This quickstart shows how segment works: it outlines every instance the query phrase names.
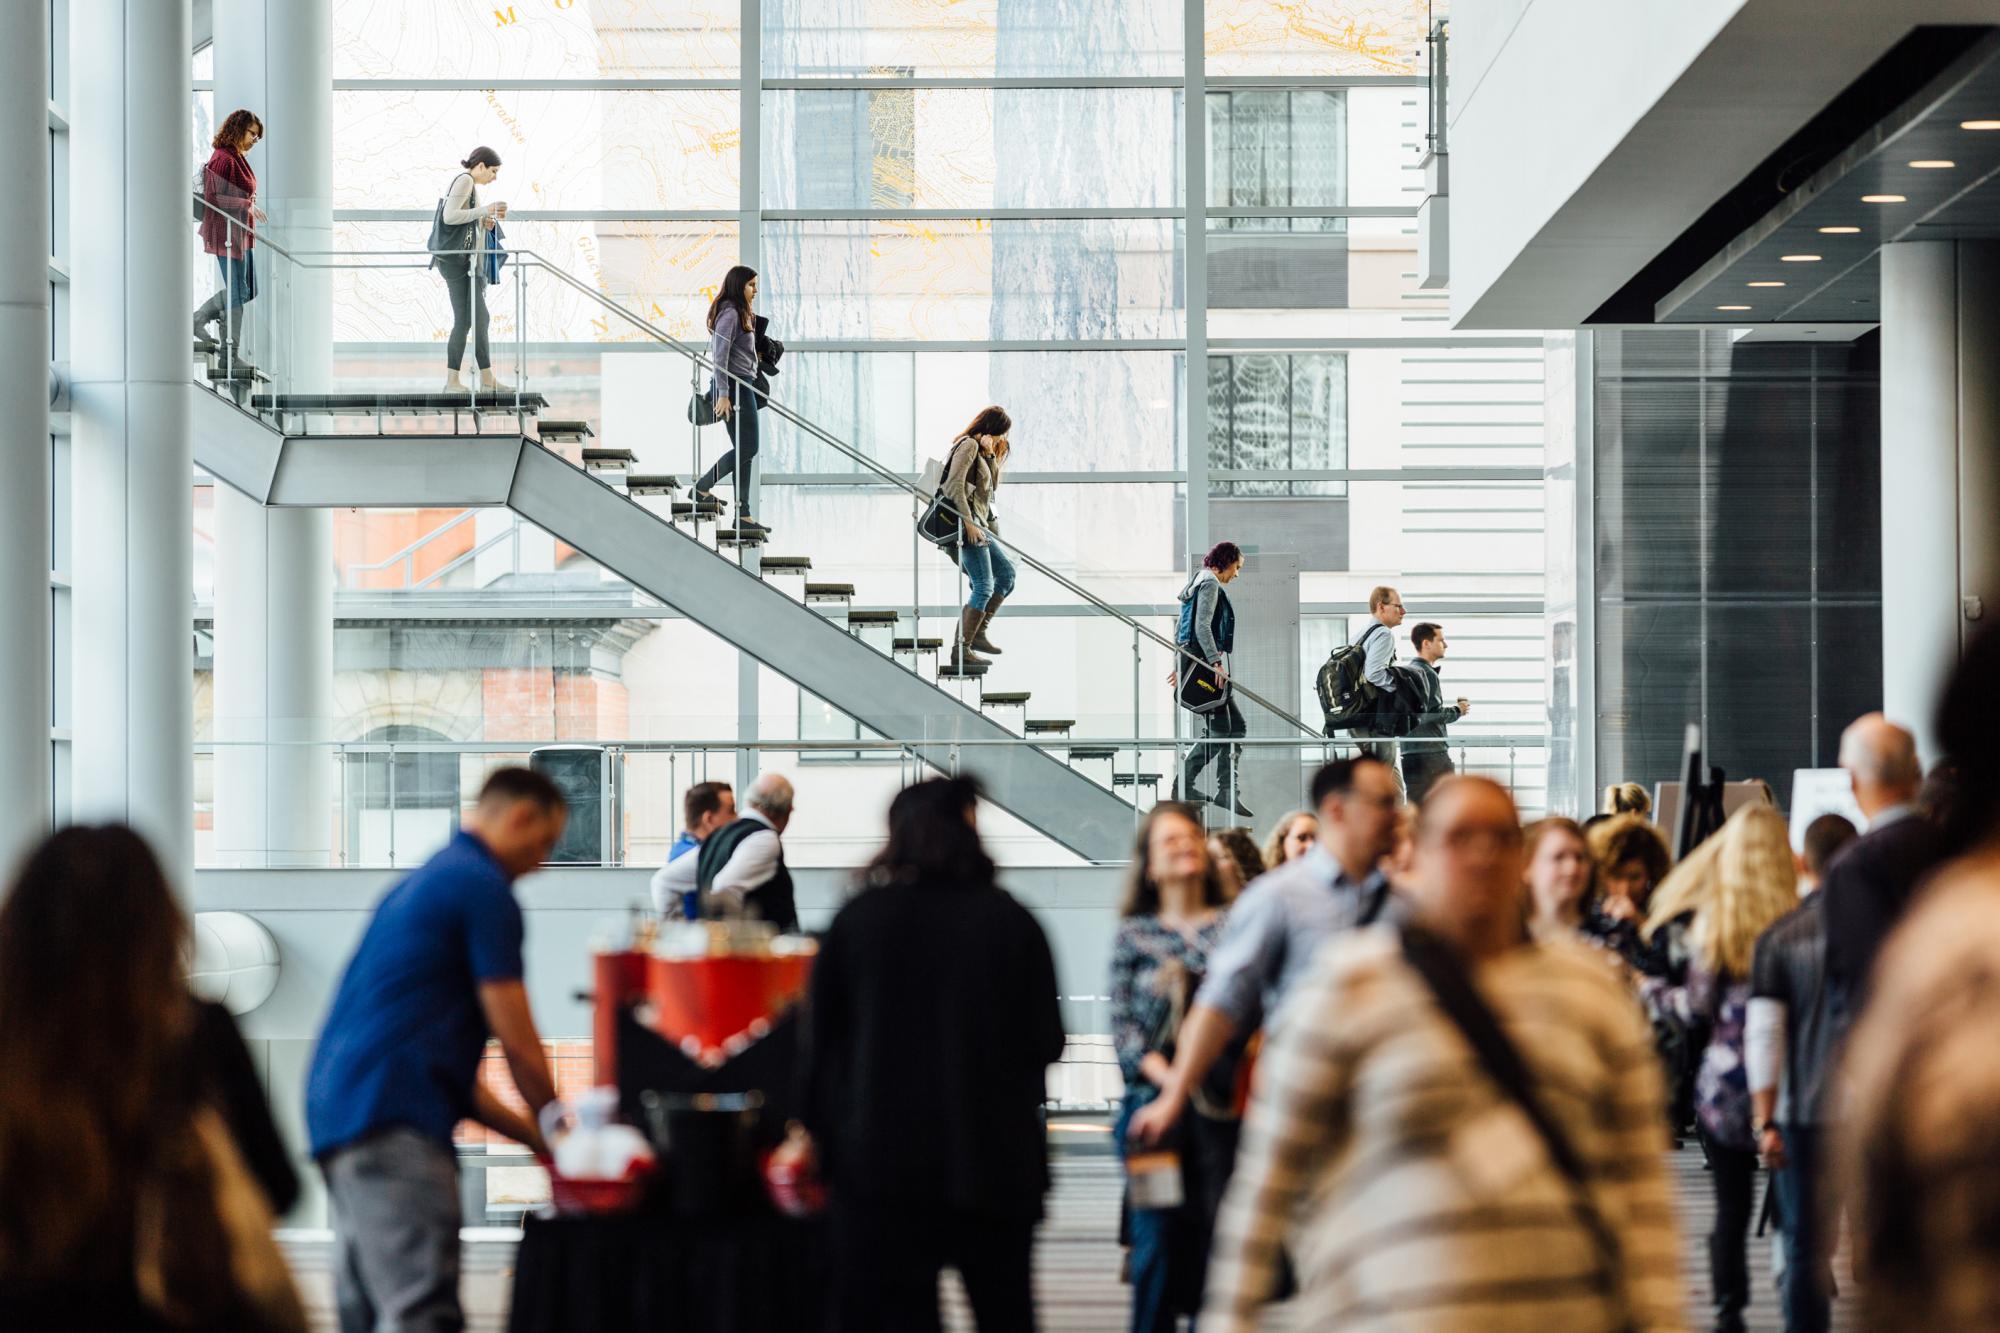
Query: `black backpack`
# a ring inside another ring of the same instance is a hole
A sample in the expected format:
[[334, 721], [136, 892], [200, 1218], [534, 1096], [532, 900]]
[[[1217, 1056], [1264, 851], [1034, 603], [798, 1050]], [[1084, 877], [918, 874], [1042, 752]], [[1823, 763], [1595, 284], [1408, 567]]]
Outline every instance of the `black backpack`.
[[1388, 634], [1388, 629], [1378, 621], [1356, 641], [1337, 648], [1320, 668], [1316, 680], [1316, 692], [1325, 717], [1324, 735], [1331, 737], [1337, 731], [1359, 725], [1372, 726], [1377, 709], [1378, 687], [1365, 679], [1366, 644], [1376, 629]]

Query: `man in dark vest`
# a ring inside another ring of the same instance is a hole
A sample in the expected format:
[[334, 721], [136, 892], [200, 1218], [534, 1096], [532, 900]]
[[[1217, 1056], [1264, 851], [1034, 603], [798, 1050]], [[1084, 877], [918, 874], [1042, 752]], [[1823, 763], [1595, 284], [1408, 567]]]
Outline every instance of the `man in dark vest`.
[[743, 816], [707, 835], [695, 854], [680, 857], [664, 867], [655, 878], [656, 889], [663, 888], [662, 901], [675, 902], [683, 892], [694, 890], [703, 917], [746, 917], [770, 922], [786, 933], [799, 929], [791, 879], [784, 863], [781, 835], [790, 820], [795, 790], [784, 776], [767, 772], [748, 788]]

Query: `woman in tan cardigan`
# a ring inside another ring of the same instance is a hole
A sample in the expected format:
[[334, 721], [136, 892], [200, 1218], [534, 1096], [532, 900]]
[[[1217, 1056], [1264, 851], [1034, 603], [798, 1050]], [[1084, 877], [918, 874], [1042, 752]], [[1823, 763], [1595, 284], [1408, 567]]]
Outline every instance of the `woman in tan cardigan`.
[[1015, 585], [1015, 568], [998, 541], [992, 504], [1010, 448], [1011, 419], [1003, 408], [991, 405], [980, 412], [954, 442], [940, 487], [960, 516], [963, 541], [945, 548], [967, 576], [969, 590], [953, 655], [953, 665], [958, 667], [987, 665], [989, 660], [978, 653], [998, 654], [1001, 650], [986, 637], [986, 630]]

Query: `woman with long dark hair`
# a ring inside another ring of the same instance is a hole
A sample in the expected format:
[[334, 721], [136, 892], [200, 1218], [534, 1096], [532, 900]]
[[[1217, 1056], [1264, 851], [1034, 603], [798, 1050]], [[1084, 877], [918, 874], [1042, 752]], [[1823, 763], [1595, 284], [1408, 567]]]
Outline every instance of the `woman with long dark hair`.
[[1011, 417], [998, 405], [983, 408], [953, 442], [940, 487], [961, 517], [962, 542], [948, 545], [946, 551], [968, 577], [968, 592], [954, 651], [956, 665], [986, 665], [988, 658], [977, 655], [1001, 653], [985, 632], [1016, 584], [1016, 569], [998, 540], [993, 503], [1010, 450]]
[[[1154, 806], [1140, 825], [1134, 849], [1111, 960], [1112, 1032], [1126, 1093], [1113, 1137], [1123, 1151], [1131, 1116], [1151, 1101], [1170, 1072], [1178, 1030], [1224, 928], [1228, 899], [1217, 863], [1209, 854], [1199, 813], [1189, 805], [1168, 801]], [[1159, 1209], [1133, 1206], [1130, 1212], [1133, 1333], [1174, 1333], [1180, 1316], [1197, 1314], [1215, 1215], [1235, 1150], [1237, 1128], [1226, 1089], [1232, 1074], [1227, 1070], [1210, 1078], [1213, 1097], [1196, 1092], [1195, 1115], [1182, 1119], [1173, 1144], [1181, 1159], [1184, 1199], [1178, 1207]]]
[[751, 468], [759, 449], [759, 410], [760, 368], [754, 308], [759, 275], [748, 266], [738, 265], [728, 271], [707, 313], [706, 326], [710, 333], [709, 359], [715, 368], [709, 391], [715, 414], [724, 420], [732, 445], [694, 484], [697, 499], [712, 499], [712, 488], [725, 474], [732, 479], [738, 529], [762, 527], [749, 513], [749, 484]]
[[184, 980], [190, 929], [150, 848], [130, 829], [71, 827], [53, 835], [28, 857], [0, 909], [0, 1258], [0, 1302], [8, 1327], [60, 1328], [304, 1330], [304, 1314], [271, 1234], [273, 1212], [290, 1207], [298, 1189], [245, 1049], [226, 1011], [194, 1000]]
[[482, 390], [499, 392], [507, 388], [497, 382], [491, 368], [488, 310], [483, 277], [473, 260], [483, 241], [482, 231], [491, 231], [509, 210], [504, 201], [481, 205], [478, 189], [495, 181], [502, 161], [493, 148], [480, 145], [461, 161], [462, 171], [452, 181], [443, 200], [432, 260], [446, 283], [454, 318], [447, 345], [447, 374], [443, 388], [447, 392], [462, 391], [461, 368], [469, 334]]
[[1032, 1238], [1048, 1183], [1042, 1115], [1047, 1066], [1061, 1057], [1064, 1040], [1053, 962], [1044, 933], [1027, 910], [999, 887], [974, 825], [979, 788], [968, 779], [935, 779], [904, 789], [890, 806], [888, 843], [821, 940], [806, 1017], [805, 1119], [820, 1152], [834, 1213], [836, 1328], [846, 1333], [938, 1327], [938, 1276], [944, 1266], [958, 1269], [982, 1333], [1018, 1333], [1035, 1327], [1030, 1270]]
[[[205, 343], [221, 342], [227, 356], [233, 357], [240, 339], [243, 307], [257, 296], [254, 260], [255, 224], [266, 216], [256, 201], [258, 180], [245, 155], [264, 136], [262, 121], [248, 109], [236, 109], [225, 118], [212, 140], [212, 154], [203, 172], [203, 208], [199, 229], [204, 251], [217, 259], [221, 286], [193, 315], [194, 338]], [[223, 325], [219, 337], [214, 330], [218, 321]]]

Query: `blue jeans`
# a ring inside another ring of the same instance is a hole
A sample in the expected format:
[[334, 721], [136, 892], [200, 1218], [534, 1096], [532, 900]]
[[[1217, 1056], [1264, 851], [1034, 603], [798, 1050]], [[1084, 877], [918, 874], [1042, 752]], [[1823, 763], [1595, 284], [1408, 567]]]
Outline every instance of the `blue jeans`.
[[992, 598], [1009, 596], [1015, 587], [1016, 575], [1015, 568], [991, 531], [987, 529], [983, 544], [962, 543], [957, 547], [959, 563], [969, 582], [968, 605], [975, 610], [984, 611]]
[[750, 507], [749, 490], [751, 466], [759, 451], [759, 395], [730, 380], [731, 413], [724, 421], [733, 447], [714, 462], [693, 487], [697, 495], [706, 494], [725, 476], [731, 479], [734, 490], [734, 502], [739, 513], [747, 513]]
[[1788, 1333], [1826, 1333], [1830, 1322], [1829, 1310], [1832, 1282], [1823, 1235], [1826, 1212], [1818, 1187], [1823, 1147], [1822, 1132], [1817, 1126], [1786, 1125], [1781, 1127], [1787, 1162], [1774, 1176], [1783, 1215], [1786, 1261], [1781, 1296]]
[[[1174, 1333], [1179, 1324], [1171, 1300], [1170, 1229], [1176, 1210], [1131, 1209], [1127, 1212], [1131, 1249], [1129, 1269], [1132, 1291], [1131, 1328], [1132, 1333]], [[1127, 1091], [1113, 1131], [1122, 1162], [1127, 1150], [1127, 1129], [1134, 1113], [1153, 1099], [1150, 1088]]]

